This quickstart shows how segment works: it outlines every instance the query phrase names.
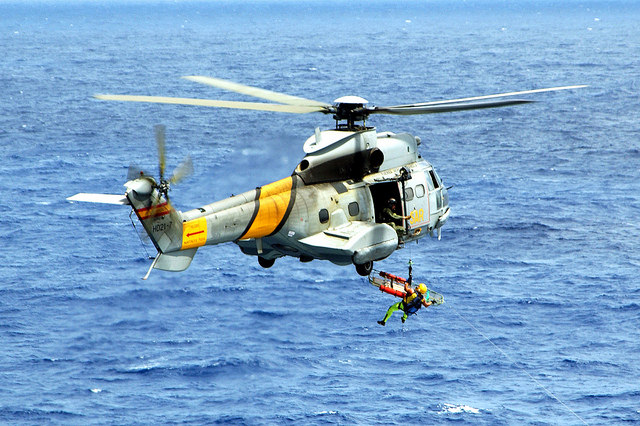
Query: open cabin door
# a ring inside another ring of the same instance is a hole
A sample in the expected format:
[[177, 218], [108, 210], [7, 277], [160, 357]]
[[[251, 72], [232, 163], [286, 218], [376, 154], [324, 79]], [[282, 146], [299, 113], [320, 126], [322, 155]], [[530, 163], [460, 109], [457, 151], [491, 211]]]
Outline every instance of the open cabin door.
[[[388, 223], [390, 219], [384, 217], [383, 210], [388, 207], [389, 200], [392, 198], [397, 201], [399, 207], [397, 213], [400, 215], [404, 215], [403, 210], [403, 203], [400, 194], [401, 194], [399, 184], [398, 182], [393, 181], [389, 182], [383, 182], [370, 186], [370, 189], [374, 205], [375, 217], [375, 221], [378, 223]], [[404, 226], [403, 221], [398, 219], [393, 221], [399, 226]]]
[[405, 230], [402, 240], [406, 241], [416, 239], [433, 230], [447, 205], [446, 194], [438, 177], [431, 167], [414, 168], [410, 173], [404, 174], [405, 180], [399, 174], [393, 179], [371, 185], [370, 188], [373, 200], [375, 213], [375, 219], [377, 223], [389, 223], [390, 219], [384, 215], [383, 210], [389, 206], [389, 201], [392, 197], [397, 201], [398, 207], [396, 213], [402, 216], [410, 216], [408, 220], [397, 219], [393, 220], [396, 226]]

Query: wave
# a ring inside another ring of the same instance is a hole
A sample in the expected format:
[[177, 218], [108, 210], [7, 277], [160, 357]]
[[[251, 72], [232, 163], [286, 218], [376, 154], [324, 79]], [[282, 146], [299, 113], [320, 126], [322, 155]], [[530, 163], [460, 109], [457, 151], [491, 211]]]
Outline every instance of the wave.
[[36, 422], [40, 424], [48, 424], [54, 421], [70, 422], [71, 421], [78, 421], [85, 418], [85, 415], [65, 410], [48, 410], [32, 408], [16, 408], [7, 407], [3, 408], [0, 408], [0, 419], [4, 422], [14, 422], [18, 423], [29, 422]]
[[591, 403], [598, 401], [600, 402], [614, 400], [618, 399], [625, 400], [637, 400], [640, 395], [640, 391], [636, 390], [624, 392], [618, 393], [600, 393], [586, 394], [577, 399], [580, 401], [585, 401]]
[[210, 293], [229, 293], [244, 292], [248, 291], [247, 287], [240, 285], [213, 285], [204, 288], [205, 292]]
[[280, 423], [293, 424], [353, 424], [358, 423], [356, 417], [346, 414], [340, 410], [322, 409], [321, 410], [291, 414], [277, 414], [273, 419], [265, 418], [260, 420], [266, 424], [273, 423], [282, 424]]
[[574, 359], [566, 358], [562, 360], [562, 365], [567, 368], [572, 369], [587, 369], [591, 370], [595, 368], [611, 368], [616, 369], [620, 368], [620, 365], [615, 363], [603, 361], [595, 360], [580, 360]]
[[117, 371], [120, 374], [132, 374], [158, 377], [175, 376], [198, 378], [209, 378], [221, 375], [230, 375], [235, 376], [240, 375], [251, 374], [269, 367], [265, 361], [258, 358], [254, 359], [235, 359], [224, 359], [197, 364], [175, 365], [162, 365], [160, 362], [150, 361], [144, 364]]
[[640, 310], [640, 304], [636, 303], [630, 303], [615, 308], [616, 310], [625, 311], [636, 311]]
[[[550, 224], [537, 221], [503, 222], [499, 221], [496, 223], [487, 224], [485, 220], [478, 216], [461, 215], [454, 217], [456, 226], [443, 227], [443, 234], [454, 234], [470, 235], [474, 233], [490, 232], [494, 234], [499, 231], [503, 231], [508, 233], [515, 232], [523, 234], [530, 233], [545, 235], [554, 232], [563, 231], [564, 227], [561, 228]], [[559, 218], [557, 222], [575, 222], [574, 220], [565, 218]], [[464, 226], [467, 221], [468, 225]]]
[[289, 313], [277, 312], [268, 311], [262, 310], [254, 310], [247, 312], [251, 315], [256, 316], [260, 318], [277, 319], [283, 318], [289, 316]]
[[105, 305], [109, 306], [116, 305], [122, 306], [123, 304], [145, 306], [150, 302], [184, 300], [189, 300], [195, 298], [201, 297], [200, 291], [187, 288], [176, 289], [172, 288], [159, 289], [141, 288], [134, 288], [128, 290], [124, 289], [108, 296], [95, 297], [91, 294], [84, 296], [75, 295], [67, 296], [77, 300], [88, 302], [99, 305]]
[[567, 306], [567, 302], [559, 296], [557, 296], [558, 301], [553, 301], [548, 299], [544, 299], [537, 297], [525, 299], [520, 299], [515, 302], [519, 305], [537, 305], [541, 307], [554, 307]]

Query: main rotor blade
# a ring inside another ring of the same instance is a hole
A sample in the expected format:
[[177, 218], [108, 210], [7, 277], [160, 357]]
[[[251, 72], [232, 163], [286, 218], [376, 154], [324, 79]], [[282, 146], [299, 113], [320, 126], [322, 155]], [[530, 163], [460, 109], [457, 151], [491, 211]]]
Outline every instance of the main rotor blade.
[[227, 80], [203, 76], [183, 76], [182, 78], [192, 81], [208, 85], [226, 90], [264, 99], [283, 104], [290, 105], [322, 107], [331, 107], [326, 103], [290, 95], [250, 86], [244, 85]]
[[157, 145], [159, 161], [159, 166], [160, 182], [164, 181], [163, 180], [165, 167], [166, 163], [165, 142], [165, 125], [155, 125], [154, 127]]
[[507, 100], [483, 102], [476, 102], [452, 104], [432, 105], [419, 105], [417, 104], [404, 106], [382, 107], [375, 107], [371, 109], [364, 109], [370, 114], [410, 115], [440, 113], [479, 109], [502, 107], [535, 102], [531, 100], [518, 99], [514, 100]]
[[473, 101], [487, 99], [520, 95], [553, 91], [568, 90], [588, 87], [588, 85], [575, 85], [571, 86], [566, 86], [547, 88], [537, 89], [522, 91], [480, 96], [448, 100], [419, 103], [392, 106], [387, 108], [410, 107], [445, 104], [452, 103], [456, 103]]
[[322, 112], [326, 114], [334, 112], [329, 107], [319, 106], [285, 105], [264, 103], [214, 100], [187, 98], [162, 97], [156, 96], [118, 95], [106, 95], [98, 94], [93, 97], [102, 100], [109, 100], [135, 102], [158, 103], [182, 105], [188, 105], [212, 107], [253, 110], [293, 113], [301, 113]]

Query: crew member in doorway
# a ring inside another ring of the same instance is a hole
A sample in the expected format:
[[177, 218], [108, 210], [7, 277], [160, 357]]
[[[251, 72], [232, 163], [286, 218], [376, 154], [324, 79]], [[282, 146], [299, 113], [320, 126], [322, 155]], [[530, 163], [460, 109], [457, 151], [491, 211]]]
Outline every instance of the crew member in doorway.
[[408, 315], [415, 314], [422, 306], [427, 307], [431, 306], [433, 304], [429, 301], [429, 292], [427, 286], [423, 283], [421, 283], [413, 289], [411, 287], [410, 280], [404, 283], [405, 296], [404, 296], [403, 300], [390, 306], [383, 320], [378, 321], [378, 324], [385, 326], [386, 322], [396, 310], [403, 310], [402, 323], [406, 321]]
[[397, 202], [394, 198], [390, 198], [387, 203], [387, 207], [383, 211], [383, 215], [384, 219], [388, 225], [392, 226], [396, 231], [399, 237], [405, 233], [405, 227], [397, 224], [394, 220], [408, 220], [412, 216], [404, 216], [397, 214]]

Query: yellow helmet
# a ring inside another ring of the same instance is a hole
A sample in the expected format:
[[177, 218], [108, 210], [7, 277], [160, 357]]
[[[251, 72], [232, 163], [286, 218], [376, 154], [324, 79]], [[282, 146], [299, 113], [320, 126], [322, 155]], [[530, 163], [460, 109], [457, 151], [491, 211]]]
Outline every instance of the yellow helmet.
[[427, 291], [428, 290], [427, 287], [424, 283], [420, 283], [418, 287], [418, 291], [423, 294], [425, 294]]

